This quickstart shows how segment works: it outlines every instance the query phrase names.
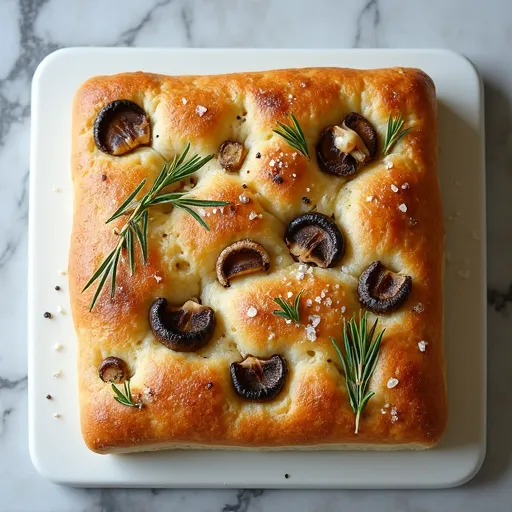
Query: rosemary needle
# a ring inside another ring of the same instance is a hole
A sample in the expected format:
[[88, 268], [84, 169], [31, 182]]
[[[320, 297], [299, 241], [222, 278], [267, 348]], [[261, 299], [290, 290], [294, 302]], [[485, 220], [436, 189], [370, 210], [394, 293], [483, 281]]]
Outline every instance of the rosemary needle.
[[303, 292], [302, 290], [296, 297], [293, 303], [289, 303], [280, 297], [274, 298], [274, 302], [280, 306], [281, 310], [274, 310], [273, 313], [274, 315], [282, 317], [286, 320], [293, 321], [299, 324], [300, 320], [300, 313], [299, 309], [300, 303], [300, 299]]
[[400, 113], [395, 119], [390, 115], [388, 119], [386, 135], [385, 142], [382, 153], [384, 156], [388, 154], [392, 147], [403, 137], [409, 132], [410, 128], [402, 130], [403, 124], [404, 126], [404, 121]]
[[278, 122], [279, 129], [272, 130], [285, 139], [290, 146], [298, 151], [307, 158], [310, 159], [307, 144], [304, 133], [297, 119], [294, 114], [290, 114], [291, 121], [291, 125]]

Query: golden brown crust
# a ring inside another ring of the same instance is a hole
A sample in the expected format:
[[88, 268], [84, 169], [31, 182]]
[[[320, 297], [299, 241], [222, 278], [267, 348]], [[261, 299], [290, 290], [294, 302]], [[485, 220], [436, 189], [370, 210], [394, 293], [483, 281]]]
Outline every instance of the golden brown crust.
[[[82, 431], [88, 447], [100, 453], [195, 445], [252, 447], [369, 445], [430, 447], [442, 436], [446, 421], [442, 335], [442, 258], [444, 229], [437, 175], [437, 135], [435, 90], [431, 79], [419, 70], [402, 68], [364, 71], [332, 68], [320, 68], [200, 77], [169, 77], [140, 73], [92, 78], [81, 87], [75, 98], [73, 117], [73, 169], [75, 208], [69, 267], [72, 311], [79, 342], [79, 381]], [[95, 287], [82, 294], [83, 286], [118, 240], [112, 229], [122, 226], [123, 219], [105, 226], [105, 221], [144, 177], [150, 185], [166, 159], [170, 159], [190, 141], [192, 153], [213, 154], [225, 140], [241, 141], [249, 151], [238, 173], [225, 173], [214, 159], [201, 170], [192, 197], [230, 201], [232, 205], [204, 213], [209, 233], [185, 212], [162, 206], [151, 211], [148, 266], [143, 266], [138, 255], [135, 275], [131, 278], [124, 262], [119, 267], [115, 300], [111, 300], [106, 287], [92, 312], [87, 310]], [[365, 409], [359, 434], [354, 435], [354, 415], [348, 403], [342, 369], [328, 337], [340, 340], [342, 319], [359, 310], [356, 291], [358, 275], [374, 260], [413, 277], [413, 289], [404, 306], [396, 312], [379, 318], [386, 329], [379, 362], [370, 386], [376, 393]], [[322, 129], [340, 122], [351, 110], [363, 114], [375, 128], [381, 149], [388, 116], [401, 113], [411, 131], [399, 142], [388, 157], [378, 157], [349, 180], [320, 172], [313, 152]], [[148, 310], [155, 297], [165, 297], [176, 306], [196, 295], [215, 310], [218, 324], [210, 344], [196, 353], [173, 353], [155, 340], [148, 323]], [[337, 268], [307, 272], [292, 259], [283, 240], [287, 222], [312, 208], [334, 217], [345, 238], [346, 252]], [[115, 99], [130, 99], [145, 109], [152, 123], [152, 144], [120, 157], [106, 155], [95, 148], [93, 123], [100, 109]], [[288, 360], [289, 374], [283, 391], [271, 403], [244, 402], [232, 388], [228, 365], [246, 356], [269, 357], [277, 352]], [[228, 289], [216, 281], [215, 264], [218, 255], [227, 245], [248, 237], [267, 249], [271, 262], [268, 272], [234, 279]], [[112, 388], [98, 378], [97, 366], [107, 356], [121, 357], [130, 367], [132, 392], [145, 403], [141, 411], [114, 402]], [[308, 339], [303, 325], [298, 328], [273, 314], [274, 298], [303, 290], [301, 317], [306, 324], [310, 315], [320, 316], [315, 342]], [[305, 132], [312, 159], [306, 160], [272, 130], [293, 111]], [[400, 380], [396, 388], [386, 388], [391, 376]], [[419, 351], [418, 341], [428, 341], [426, 352]], [[246, 315], [249, 307], [257, 308], [256, 317]], [[200, 116], [196, 110], [199, 105], [208, 109]]]

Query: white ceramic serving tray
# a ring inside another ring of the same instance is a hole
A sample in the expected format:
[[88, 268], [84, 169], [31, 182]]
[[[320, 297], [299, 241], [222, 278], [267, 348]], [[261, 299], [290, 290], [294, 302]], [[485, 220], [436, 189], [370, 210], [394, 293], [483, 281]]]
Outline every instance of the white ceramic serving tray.
[[[486, 378], [486, 248], [483, 91], [481, 82], [473, 66], [465, 58], [446, 51], [414, 50], [221, 50], [83, 48], [60, 50], [44, 59], [33, 78], [29, 248], [29, 430], [31, 458], [39, 473], [56, 482], [82, 486], [218, 487], [255, 488], [429, 488], [455, 486], [465, 482], [477, 472], [485, 456]], [[439, 104], [440, 174], [447, 227], [447, 260], [445, 276], [445, 342], [448, 366], [449, 422], [445, 437], [437, 448], [422, 452], [325, 451], [315, 452], [254, 452], [185, 450], [112, 456], [95, 455], [82, 442], [79, 423], [76, 368], [76, 339], [70, 314], [67, 277], [58, 272], [67, 268], [68, 249], [72, 220], [72, 185], [70, 173], [70, 135], [72, 98], [79, 85], [92, 76], [140, 70], [165, 74], [206, 74], [307, 66], [333, 66], [363, 68], [411, 66], [425, 70], [436, 83]], [[55, 316], [52, 321], [42, 318], [47, 309]], [[62, 350], [54, 350], [57, 343], [62, 344]], [[65, 314], [57, 312], [60, 304]]]

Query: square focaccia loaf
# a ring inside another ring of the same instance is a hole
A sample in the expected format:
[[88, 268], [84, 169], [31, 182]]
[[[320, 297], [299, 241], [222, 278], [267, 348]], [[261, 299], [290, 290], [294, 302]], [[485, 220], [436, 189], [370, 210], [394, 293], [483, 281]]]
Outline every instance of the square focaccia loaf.
[[[162, 76], [141, 72], [91, 78], [78, 91], [74, 101], [72, 167], [74, 186], [74, 216], [69, 265], [71, 301], [79, 348], [78, 375], [82, 433], [89, 448], [100, 453], [192, 447], [263, 449], [418, 449], [432, 447], [441, 437], [447, 422], [442, 331], [443, 218], [437, 172], [437, 129], [435, 87], [431, 79], [421, 70], [401, 68], [369, 70], [313, 68], [211, 76]], [[135, 267], [131, 276], [125, 227], [134, 210], [151, 188], [164, 165], [183, 153], [189, 143], [188, 157], [214, 155], [197, 172], [162, 189], [161, 194], [181, 192], [185, 198], [227, 202], [224, 206], [189, 206], [209, 227], [209, 231], [186, 209], [169, 202], [148, 206], [146, 233], [147, 260], [145, 265], [137, 232], [131, 235]], [[357, 363], [346, 351], [342, 326], [352, 318], [358, 326], [367, 311], [368, 326], [378, 319], [375, 336], [385, 328], [378, 352], [365, 366], [368, 372], [363, 379], [345, 374]], [[110, 271], [91, 310], [90, 306], [101, 279], [82, 291], [99, 266], [121, 244], [112, 294]], [[105, 223], [144, 179], [145, 183], [121, 217]], [[387, 133], [389, 122], [396, 123], [405, 122], [395, 134], [395, 141]], [[281, 124], [291, 128], [295, 143], [277, 132]], [[276, 297], [289, 304], [288, 313], [275, 301]], [[374, 393], [361, 408], [362, 393]]]

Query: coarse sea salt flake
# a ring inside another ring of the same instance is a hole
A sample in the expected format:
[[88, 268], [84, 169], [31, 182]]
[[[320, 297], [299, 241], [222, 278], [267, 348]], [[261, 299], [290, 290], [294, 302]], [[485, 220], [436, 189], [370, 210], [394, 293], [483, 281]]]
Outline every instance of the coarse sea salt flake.
[[397, 386], [399, 382], [399, 380], [395, 378], [390, 378], [387, 383], [387, 388], [390, 389], [391, 389]]
[[275, 165], [275, 161], [273, 158], [271, 161], [270, 159], [269, 165], [272, 167], [276, 166]]
[[428, 342], [421, 340], [423, 341], [418, 342], [418, 347], [421, 352], [425, 352], [426, 351], [426, 347], [428, 344]]
[[292, 292], [288, 292], [287, 294], [287, 298], [291, 298], [293, 295], [293, 293]]
[[311, 323], [312, 327], [316, 328], [318, 326], [321, 321], [321, 317], [318, 315], [310, 315], [308, 318], [308, 319]]
[[406, 211], [407, 213], [407, 207], [405, 203], [401, 203], [398, 207], [399, 210], [405, 213]]
[[308, 340], [313, 342], [316, 341], [317, 337], [315, 328], [311, 325], [307, 325], [305, 328], [306, 334], [306, 336]]
[[408, 189], [410, 185], [408, 184], [410, 183], [406, 182], [402, 184], [401, 187], [404, 190]]
[[346, 306], [342, 306], [341, 310], [342, 314], [345, 313], [346, 309]]
[[206, 113], [208, 109], [205, 107], [201, 105], [197, 105], [196, 109], [196, 113], [201, 117]]
[[370, 195], [366, 197], [366, 202], [372, 202], [374, 198], [374, 196], [372, 195]]
[[255, 307], [251, 306], [247, 311], [247, 316], [251, 318], [255, 317], [256, 316], [258, 311], [257, 310]]
[[185, 105], [188, 103], [188, 100], [184, 97], [183, 96], [181, 100], [184, 106]]
[[396, 193], [397, 193], [399, 189], [398, 188], [395, 184], [392, 184], [391, 186], [391, 190]]
[[244, 195], [245, 194], [240, 194], [239, 197], [239, 201], [244, 204], [246, 204], [250, 202], [250, 198]]
[[313, 303], [311, 299], [307, 299], [306, 301], [306, 305], [307, 307], [311, 307]]

